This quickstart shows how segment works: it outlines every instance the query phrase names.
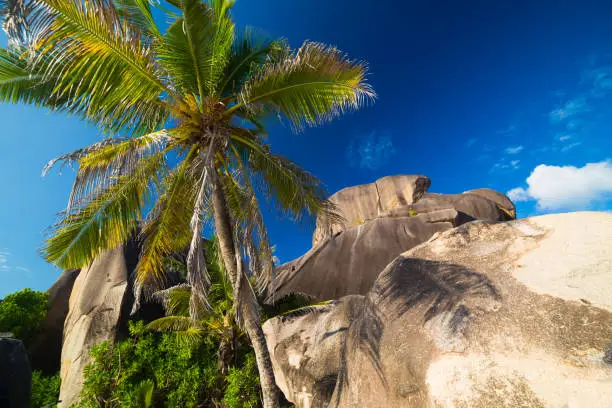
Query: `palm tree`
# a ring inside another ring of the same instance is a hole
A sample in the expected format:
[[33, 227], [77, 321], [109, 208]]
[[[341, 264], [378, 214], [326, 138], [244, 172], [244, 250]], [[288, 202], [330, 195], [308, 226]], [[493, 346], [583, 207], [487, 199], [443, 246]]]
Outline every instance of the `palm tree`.
[[[147, 326], [150, 330], [162, 332], [171, 332], [175, 334], [178, 341], [191, 346], [198, 344], [206, 335], [219, 343], [218, 354], [219, 365], [222, 376], [226, 376], [231, 366], [236, 363], [237, 351], [239, 344], [244, 344], [244, 333], [235, 323], [233, 303], [233, 289], [218, 255], [218, 240], [205, 243], [206, 264], [211, 285], [207, 289], [207, 298], [211, 306], [209, 310], [200, 310], [198, 319], [194, 319], [190, 314], [191, 286], [184, 284], [180, 284], [154, 293], [153, 297], [162, 303], [167, 315], [150, 322]], [[187, 267], [185, 260], [174, 254], [168, 259], [172, 269], [185, 276]]]
[[[164, 33], [157, 26], [148, 0], [0, 0], [0, 14], [4, 15], [3, 26], [9, 36], [9, 48], [0, 50], [0, 101], [23, 102], [74, 115], [92, 123], [111, 136], [102, 141], [51, 161], [46, 170], [57, 163], [77, 163], [78, 170], [67, 208], [43, 248], [47, 260], [64, 269], [83, 267], [105, 250], [124, 243], [134, 232], [139, 219], [145, 217], [141, 232], [143, 245], [137, 272], [140, 284], [163, 281], [163, 261], [168, 255], [189, 246], [188, 279], [192, 292], [190, 311], [195, 318], [200, 307], [207, 307], [206, 292], [208, 281], [201, 239], [207, 218], [211, 216], [220, 245], [221, 257], [233, 289], [236, 319], [248, 334], [257, 358], [265, 407], [277, 407], [278, 393], [263, 333], [255, 291], [264, 289], [275, 271], [256, 193], [273, 201], [280, 211], [297, 219], [333, 211], [319, 180], [286, 158], [272, 153], [265, 141], [265, 121], [282, 117], [297, 130], [324, 123], [375, 98], [367, 80], [365, 63], [351, 60], [334, 47], [308, 41], [293, 50], [283, 41], [266, 39], [247, 29], [242, 35], [237, 34], [230, 12], [234, 0], [168, 0], [170, 10], [162, 9], [171, 24]], [[257, 278], [254, 289], [246, 274]]]

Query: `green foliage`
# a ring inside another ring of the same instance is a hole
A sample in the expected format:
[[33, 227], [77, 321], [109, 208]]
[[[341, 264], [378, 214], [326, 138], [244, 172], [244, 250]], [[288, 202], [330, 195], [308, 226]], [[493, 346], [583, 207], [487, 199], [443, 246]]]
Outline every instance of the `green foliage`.
[[38, 370], [32, 372], [32, 394], [30, 406], [33, 408], [48, 408], [55, 407], [59, 399], [60, 381], [59, 373], [52, 376], [45, 376]]
[[227, 377], [227, 387], [223, 401], [230, 408], [250, 408], [259, 406], [260, 397], [259, 394], [259, 381], [256, 362], [254, 355], [250, 352], [246, 357], [244, 365], [240, 368], [231, 368]]
[[15, 336], [23, 341], [27, 348], [30, 342], [39, 332], [46, 316], [48, 308], [48, 295], [43, 292], [38, 292], [27, 288], [20, 291], [7, 295], [0, 304], [0, 332], [12, 332]]
[[[218, 343], [206, 336], [197, 342], [178, 342], [174, 333], [157, 333], [148, 331], [143, 322], [129, 323], [130, 331], [130, 338], [113, 344], [105, 342], [92, 348], [90, 354], [93, 361], [85, 369], [84, 376], [85, 380], [80, 402], [76, 406], [80, 408], [159, 407], [213, 407], [224, 398], [225, 380], [221, 374], [217, 356]], [[237, 363], [230, 371], [235, 376], [250, 374], [250, 379], [239, 380], [231, 375], [227, 377], [228, 389], [226, 393], [232, 401], [240, 395], [247, 396], [253, 405], [234, 405], [239, 406], [259, 407], [259, 393], [257, 371], [253, 356], [249, 354], [245, 358], [246, 350], [240, 350]]]

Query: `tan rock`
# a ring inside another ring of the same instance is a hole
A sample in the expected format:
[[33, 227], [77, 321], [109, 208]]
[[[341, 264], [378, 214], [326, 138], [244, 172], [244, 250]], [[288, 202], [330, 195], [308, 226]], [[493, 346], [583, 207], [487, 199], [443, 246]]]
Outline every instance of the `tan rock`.
[[336, 205], [339, 212], [345, 219], [340, 223], [329, 223], [326, 219], [317, 218], [317, 226], [313, 235], [313, 246], [332, 235], [349, 228], [363, 224], [367, 221], [378, 217], [380, 213], [411, 204], [419, 200], [429, 187], [430, 181], [427, 177], [418, 175], [400, 175], [384, 177], [373, 183], [344, 188], [331, 196], [330, 201]]
[[[298, 407], [454, 407], [546, 407], [607, 408], [612, 400], [612, 362], [609, 357], [612, 340], [612, 271], [609, 267], [612, 257], [612, 213], [572, 213], [545, 216], [510, 222], [474, 222], [440, 233], [394, 260], [382, 273], [367, 296], [352, 296], [330, 306], [324, 317], [293, 317], [280, 324], [277, 317], [264, 326], [276, 373], [285, 377], [286, 393]], [[293, 350], [292, 361], [307, 361], [298, 350], [314, 350], [327, 333], [342, 327], [345, 335], [336, 337], [342, 344], [310, 353], [308, 364], [309, 381], [300, 380], [301, 370], [289, 371], [288, 358], [278, 350]], [[326, 401], [314, 400], [315, 389], [307, 385], [323, 381], [316, 373], [325, 373], [327, 383], [331, 383], [333, 370], [337, 370], [333, 395]], [[318, 325], [331, 320], [335, 323], [321, 330]], [[350, 302], [351, 308], [338, 306]], [[309, 338], [303, 333], [318, 333]], [[294, 389], [291, 384], [298, 384], [302, 389]], [[303, 400], [295, 399], [299, 392]]]
[[349, 228], [321, 242], [303, 256], [278, 268], [276, 278], [272, 284], [267, 303], [272, 303], [286, 295], [297, 293], [309, 295], [319, 300], [337, 299], [348, 294], [365, 294], [369, 291], [381, 270], [399, 254], [429, 239], [433, 234], [452, 228], [458, 215], [455, 210], [442, 210], [415, 216], [388, 218], [376, 218], [362, 225]]
[[69, 312], [64, 325], [64, 337], [61, 358], [61, 372], [60, 407], [68, 407], [77, 401], [83, 382], [83, 369], [90, 362], [89, 351], [91, 347], [104, 341], [114, 339], [121, 315], [122, 306], [128, 285], [129, 270], [123, 248], [117, 248], [105, 252], [88, 267], [82, 270], [74, 283], [69, 302]]

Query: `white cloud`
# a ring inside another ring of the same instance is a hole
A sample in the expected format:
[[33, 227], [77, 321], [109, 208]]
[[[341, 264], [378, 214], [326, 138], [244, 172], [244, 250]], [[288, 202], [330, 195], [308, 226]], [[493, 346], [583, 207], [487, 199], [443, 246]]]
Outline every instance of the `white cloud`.
[[516, 170], [521, 166], [519, 166], [520, 160], [513, 160], [508, 162], [504, 158], [497, 163], [494, 164], [490, 170], [490, 174], [499, 171], [503, 171], [508, 172]]
[[9, 249], [5, 248], [0, 248], [0, 272], [20, 271], [25, 272], [29, 272], [29, 269], [19, 266], [15, 266], [10, 264], [9, 259], [12, 255]]
[[577, 97], [579, 98], [572, 99], [565, 103], [562, 107], [555, 109], [549, 113], [550, 120], [554, 123], [558, 123], [566, 119], [568, 119], [582, 113], [590, 111], [586, 98], [582, 97]]
[[396, 153], [391, 136], [387, 135], [380, 136], [374, 131], [357, 141], [353, 140], [348, 147], [346, 155], [350, 165], [354, 167], [359, 167], [363, 169], [375, 170], [379, 168], [383, 165]]
[[475, 144], [478, 140], [479, 139], [474, 138], [470, 138], [472, 139], [468, 139], [465, 143], [465, 146], [468, 148]]
[[600, 162], [587, 164], [583, 167], [579, 168], [572, 166], [554, 166], [542, 164], [537, 166], [526, 180], [527, 188], [518, 187], [506, 192], [513, 201], [536, 201], [538, 209], [552, 209], [557, 210], [562, 209], [573, 210], [590, 208], [595, 204], [612, 200], [612, 160], [607, 160]]
[[505, 152], [508, 154], [517, 154], [523, 150], [524, 148], [524, 146], [520, 145], [519, 146], [509, 147], [505, 149]]
[[582, 142], [578, 141], [579, 142], [574, 142], [564, 146], [561, 148], [561, 152], [566, 152], [582, 144]]

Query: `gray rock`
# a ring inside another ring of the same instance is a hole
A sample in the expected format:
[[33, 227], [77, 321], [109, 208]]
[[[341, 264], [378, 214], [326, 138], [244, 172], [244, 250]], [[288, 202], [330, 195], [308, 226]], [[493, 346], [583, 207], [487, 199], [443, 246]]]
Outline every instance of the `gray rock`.
[[458, 215], [455, 210], [443, 210], [417, 216], [376, 218], [362, 225], [346, 229], [321, 242], [303, 256], [278, 268], [277, 276], [271, 286], [270, 295], [266, 300], [267, 304], [286, 295], [296, 293], [308, 295], [320, 300], [338, 299], [343, 296], [351, 294], [366, 294], [382, 269], [399, 254], [427, 240], [436, 233], [452, 228]]
[[125, 248], [119, 247], [105, 252], [96, 259], [89, 267], [82, 269], [75, 281], [69, 300], [69, 311], [65, 321], [61, 358], [61, 368], [60, 407], [68, 407], [77, 401], [83, 382], [83, 369], [90, 362], [89, 351], [91, 347], [107, 340], [114, 340], [120, 329], [127, 319], [133, 303], [133, 297], [129, 279], [138, 260], [138, 249], [135, 243], [130, 243]]
[[515, 215], [514, 205], [505, 195], [488, 189], [473, 190], [462, 194], [433, 194], [425, 192], [431, 183], [425, 176], [392, 176], [380, 179], [373, 183], [346, 188], [332, 195], [330, 200], [335, 203], [345, 218], [344, 223], [327, 225], [325, 220], [319, 218], [313, 238], [313, 248], [300, 258], [280, 266], [265, 301], [270, 304], [286, 295], [297, 293], [311, 296], [318, 300], [336, 299], [349, 294], [366, 294], [382, 269], [400, 254], [426, 241], [437, 233], [473, 220], [500, 221], [513, 219]]
[[31, 395], [31, 377], [32, 375], [27, 351], [21, 340], [8, 337], [0, 337], [0, 407], [7, 408], [25, 408], [29, 407]]
[[[572, 213], [544, 216], [509, 222], [473, 222], [438, 234], [427, 242], [401, 255], [384, 269], [367, 295], [346, 297], [326, 307], [324, 313], [269, 319], [264, 328], [275, 371], [284, 393], [298, 408], [347, 407], [547, 407], [607, 408], [612, 400], [612, 367], [607, 363], [612, 325], [612, 215], [603, 213]], [[339, 330], [343, 333], [328, 347], [321, 347], [325, 333]], [[334, 385], [333, 394], [319, 392], [321, 383]]]
[[341, 222], [331, 222], [321, 217], [317, 218], [317, 226], [313, 235], [313, 247], [325, 239], [339, 232], [355, 226], [361, 225], [367, 221], [378, 217], [380, 213], [411, 204], [419, 200], [429, 187], [430, 181], [427, 177], [419, 175], [396, 175], [382, 178], [373, 183], [344, 188], [331, 196], [329, 200], [336, 205], [340, 215], [345, 219]]
[[51, 375], [56, 373], [60, 367], [60, 361], [64, 324], [69, 308], [69, 300], [74, 283], [80, 271], [81, 270], [69, 270], [64, 272], [58, 279], [47, 291], [49, 298], [49, 310], [43, 323], [41, 332], [32, 342], [29, 349], [32, 366], [34, 370], [41, 370], [46, 374]]

